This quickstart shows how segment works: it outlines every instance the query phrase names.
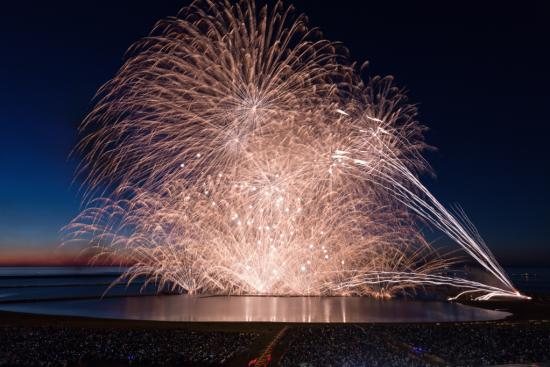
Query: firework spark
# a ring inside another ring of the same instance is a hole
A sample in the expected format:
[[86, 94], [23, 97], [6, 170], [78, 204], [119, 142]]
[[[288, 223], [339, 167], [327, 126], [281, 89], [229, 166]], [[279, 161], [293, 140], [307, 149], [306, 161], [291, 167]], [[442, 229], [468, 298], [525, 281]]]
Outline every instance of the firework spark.
[[[308, 27], [305, 16], [295, 16], [291, 8], [278, 3], [271, 9], [265, 6], [257, 9], [253, 0], [244, 0], [234, 5], [226, 1], [199, 0], [181, 11], [179, 16], [158, 22], [149, 36], [131, 47], [128, 59], [116, 76], [99, 91], [97, 104], [82, 124], [83, 138], [77, 148], [84, 154], [80, 171], [86, 173], [87, 208], [66, 227], [67, 242], [87, 240], [102, 250], [98, 256], [120, 254], [132, 265], [122, 278], [127, 279], [145, 275], [150, 283], [192, 293], [255, 294], [354, 294], [387, 297], [428, 285], [444, 285], [461, 289], [461, 294], [476, 294], [480, 300], [502, 295], [521, 297], [471, 224], [448, 212], [419, 181], [418, 175], [430, 169], [421, 154], [425, 146], [422, 127], [416, 120], [416, 110], [392, 84], [391, 78], [374, 78], [364, 84], [340, 45], [324, 40], [317, 30]], [[495, 286], [444, 275], [457, 259], [436, 249], [426, 241], [417, 225], [420, 218], [447, 234], [496, 278], [500, 285]]]

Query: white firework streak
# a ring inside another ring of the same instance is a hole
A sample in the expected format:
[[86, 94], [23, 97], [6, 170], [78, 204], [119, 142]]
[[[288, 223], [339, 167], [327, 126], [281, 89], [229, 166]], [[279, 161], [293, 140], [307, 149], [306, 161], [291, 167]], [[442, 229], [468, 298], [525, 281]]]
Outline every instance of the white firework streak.
[[366, 284], [376, 285], [383, 284], [411, 284], [456, 287], [454, 288], [466, 289], [455, 296], [447, 298], [450, 300], [455, 300], [467, 294], [481, 294], [473, 299], [481, 301], [488, 300], [494, 297], [519, 298], [529, 298], [518, 293], [509, 291], [482, 283], [465, 279], [431, 274], [421, 274], [401, 272], [371, 272], [357, 277], [335, 287], [339, 289], [354, 288]]
[[[502, 268], [473, 225], [461, 209], [462, 220], [450, 213], [431, 193], [399, 158], [394, 155], [392, 150], [385, 141], [384, 137], [399, 139], [383, 127], [388, 125], [384, 120], [366, 115], [367, 119], [383, 124], [371, 130], [361, 130], [365, 137], [366, 150], [355, 151], [359, 156], [370, 155], [375, 151], [377, 158], [372, 165], [373, 160], [355, 159], [350, 152], [342, 150], [336, 150], [332, 158], [341, 162], [348, 162], [365, 169], [365, 178], [382, 186], [394, 195], [396, 199], [440, 230], [459, 245], [484, 268], [492, 274], [505, 288], [500, 288], [463, 279], [421, 274], [386, 273], [379, 272], [387, 277], [379, 282], [386, 283], [398, 282], [387, 278], [393, 274], [399, 279], [422, 284], [445, 284], [455, 287], [470, 288], [470, 290], [460, 293], [455, 297], [449, 299], [455, 299], [465, 294], [478, 292], [487, 294], [475, 298], [479, 300], [487, 300], [497, 296], [529, 299], [530, 297], [521, 294], [513, 285]], [[372, 276], [364, 278], [366, 283], [378, 283]]]

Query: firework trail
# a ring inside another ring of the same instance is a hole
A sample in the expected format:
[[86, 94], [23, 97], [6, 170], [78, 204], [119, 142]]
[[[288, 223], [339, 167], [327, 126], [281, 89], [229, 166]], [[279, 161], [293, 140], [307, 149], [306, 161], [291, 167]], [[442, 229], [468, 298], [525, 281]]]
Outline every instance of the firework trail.
[[[417, 175], [430, 169], [421, 154], [425, 147], [422, 126], [415, 121], [416, 110], [392, 84], [390, 78], [374, 78], [363, 84], [354, 65], [347, 61], [345, 49], [322, 38], [318, 30], [309, 28], [305, 16], [295, 16], [292, 8], [278, 3], [272, 8], [257, 8], [253, 0], [237, 2], [200, 0], [183, 9], [178, 16], [158, 22], [149, 36], [131, 47], [127, 60], [115, 77], [98, 91], [97, 104], [81, 125], [82, 139], [77, 148], [84, 156], [79, 171], [85, 174], [87, 206], [65, 229], [66, 241], [88, 241], [100, 249], [98, 256], [118, 257], [131, 265], [121, 279], [131, 280], [143, 275], [158, 286], [191, 293], [244, 294], [352, 294], [390, 297], [398, 292], [409, 293], [423, 286], [444, 285], [484, 300], [496, 296], [520, 296], [471, 224], [449, 213], [420, 182]], [[445, 275], [457, 258], [430, 245], [417, 226], [419, 219], [430, 223], [450, 237], [499, 281], [499, 287]]]

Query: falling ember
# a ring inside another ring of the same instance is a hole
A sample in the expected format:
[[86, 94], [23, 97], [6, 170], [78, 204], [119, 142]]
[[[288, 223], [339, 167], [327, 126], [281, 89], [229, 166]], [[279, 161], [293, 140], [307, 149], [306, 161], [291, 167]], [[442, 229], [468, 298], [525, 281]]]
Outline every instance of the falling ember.
[[[156, 284], [191, 293], [246, 294], [354, 294], [381, 297], [410, 292], [425, 285], [447, 285], [482, 300], [497, 296], [521, 297], [471, 224], [447, 211], [419, 181], [418, 176], [430, 168], [421, 155], [424, 148], [423, 127], [415, 119], [416, 111], [389, 79], [376, 77], [365, 83], [340, 51], [341, 47], [326, 40], [307, 26], [305, 16], [296, 16], [279, 2], [272, 8], [257, 8], [253, 0], [243, 0], [234, 5], [222, 1], [198, 0], [175, 17], [158, 22], [150, 36], [132, 46], [128, 59], [114, 78], [101, 88], [96, 106], [80, 126], [83, 137], [78, 147], [84, 156], [81, 170], [87, 172], [88, 198], [109, 187], [109, 196], [88, 200], [86, 209], [65, 228], [67, 242], [87, 240], [99, 247], [104, 255], [122, 254], [132, 265], [123, 277], [132, 280], [141, 274]], [[419, 218], [441, 230], [499, 281], [497, 286], [444, 275], [456, 259], [440, 253], [427, 242], [417, 225]]]

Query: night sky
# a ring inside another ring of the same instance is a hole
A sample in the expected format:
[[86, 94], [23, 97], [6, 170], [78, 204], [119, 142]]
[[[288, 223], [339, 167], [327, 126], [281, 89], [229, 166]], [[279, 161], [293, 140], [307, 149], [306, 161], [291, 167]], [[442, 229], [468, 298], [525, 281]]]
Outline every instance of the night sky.
[[[328, 40], [340, 41], [349, 48], [352, 58], [360, 62], [370, 60], [370, 74], [394, 75], [398, 84], [409, 90], [410, 100], [419, 104], [421, 121], [429, 127], [427, 142], [438, 149], [427, 154], [437, 177], [424, 176], [423, 180], [444, 204], [461, 204], [490, 247], [504, 264], [550, 264], [549, 132], [550, 82], [550, 11], [540, 2], [518, 2], [515, 7], [496, 2], [492, 5], [466, 2], [451, 2], [333, 1], [293, 1], [299, 11], [307, 14], [312, 25], [319, 26]], [[154, 21], [174, 14], [189, 1], [147, 1], [114, 0], [86, 2], [11, 2], [3, 5], [0, 17], [0, 38], [2, 50], [0, 68], [0, 264], [45, 263], [71, 263], [72, 249], [59, 249], [59, 229], [79, 212], [78, 180], [72, 184], [76, 162], [69, 154], [77, 139], [77, 126], [90, 108], [95, 91], [118, 70], [129, 45], [147, 34]]]

